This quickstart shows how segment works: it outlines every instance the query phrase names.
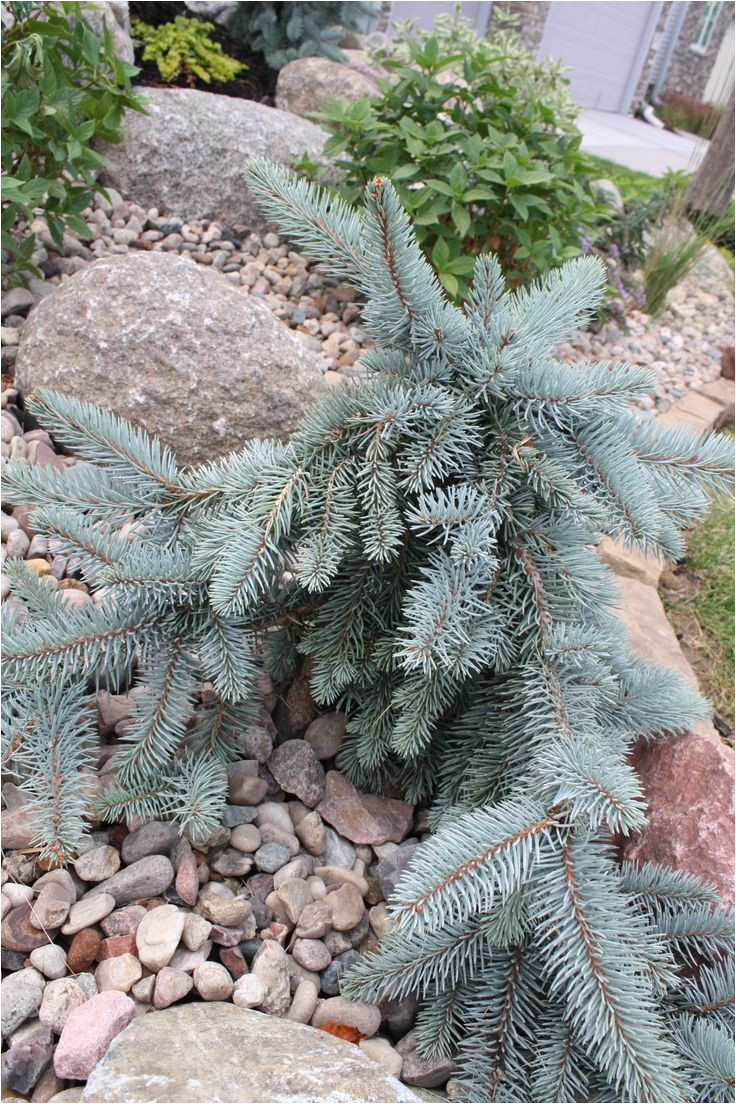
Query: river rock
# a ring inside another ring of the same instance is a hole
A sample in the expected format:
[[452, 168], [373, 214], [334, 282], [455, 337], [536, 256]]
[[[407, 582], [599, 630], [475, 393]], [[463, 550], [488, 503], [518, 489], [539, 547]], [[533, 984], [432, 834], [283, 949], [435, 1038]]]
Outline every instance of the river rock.
[[31, 965], [38, 969], [48, 980], [56, 980], [64, 977], [67, 972], [67, 954], [59, 944], [46, 944], [45, 946], [34, 949], [30, 954]]
[[45, 986], [45, 979], [39, 971], [32, 967], [27, 967], [5, 977], [0, 985], [2, 1036], [7, 1039], [19, 1026], [36, 1013], [41, 1003]]
[[91, 1075], [82, 1093], [82, 1101], [135, 1101], [145, 1104], [150, 1101], [217, 1102], [259, 1101], [268, 1104], [287, 1100], [361, 1102], [417, 1102], [414, 1092], [389, 1075], [353, 1045], [307, 1026], [223, 1003], [197, 1003], [139, 1017], [123, 1035], [114, 1040], [107, 1054]]
[[318, 1007], [311, 1021], [313, 1026], [318, 1027], [331, 1023], [352, 1027], [365, 1037], [370, 1037], [376, 1034], [380, 1026], [381, 1018], [380, 1012], [377, 1006], [370, 1004], [348, 1000], [342, 996], [326, 998]]
[[180, 837], [177, 823], [172, 822], [153, 821], [129, 833], [122, 842], [121, 852], [124, 863], [131, 864], [145, 857], [156, 854], [167, 855], [176, 844]]
[[261, 1003], [264, 1012], [279, 1016], [283, 1015], [288, 1011], [291, 997], [285, 950], [274, 940], [270, 939], [262, 943], [252, 963], [252, 974], [260, 979], [266, 987], [266, 995]]
[[396, 891], [399, 882], [410, 862], [419, 844], [407, 844], [406, 846], [400, 847], [378, 863], [377, 870], [377, 877], [385, 900], [390, 901]]
[[183, 999], [193, 989], [193, 981], [191, 975], [187, 972], [169, 967], [164, 967], [157, 975], [153, 995], [153, 1003], [155, 1008], [164, 1009]]
[[96, 995], [74, 1010], [66, 1021], [54, 1057], [54, 1067], [58, 1077], [75, 1080], [84, 1080], [88, 1077], [108, 1048], [111, 1042], [135, 1017], [136, 1009], [134, 1001], [123, 993], [116, 991], [108, 991]]
[[445, 1058], [425, 1059], [420, 1057], [417, 1050], [415, 1033], [412, 1031], [396, 1045], [396, 1050], [402, 1059], [402, 1079], [408, 1084], [424, 1088], [432, 1088], [445, 1084], [455, 1071], [457, 1065], [450, 1059]]
[[286, 436], [296, 426], [308, 404], [326, 391], [318, 358], [261, 303], [225, 281], [219, 273], [172, 253], [134, 253], [103, 258], [69, 278], [39, 305], [24, 328], [16, 365], [16, 376], [25, 394], [38, 385], [50, 386], [64, 393], [83, 394], [161, 438], [184, 464], [216, 458], [242, 446], [249, 437]]
[[312, 160], [322, 162], [322, 150], [327, 134], [315, 124], [248, 99], [236, 99], [198, 90], [145, 87], [148, 115], [127, 111], [122, 124], [122, 142], [100, 147], [104, 158], [103, 183], [111, 184], [130, 200], [145, 208], [153, 207], [186, 217], [215, 217], [230, 225], [244, 222], [257, 229], [268, 223], [242, 181], [242, 168], [246, 157], [262, 155], [280, 164], [291, 165], [306, 152]]
[[95, 979], [100, 993], [112, 990], [127, 993], [142, 976], [142, 968], [139, 959], [129, 952], [113, 958], [106, 959], [99, 964], [95, 972]]
[[[25, 1098], [29, 1097], [39, 1078], [51, 1059], [54, 1047], [51, 1030], [45, 1026], [41, 1026], [11, 1046], [2, 1059], [2, 1086], [19, 1094]], [[34, 1100], [39, 1099], [34, 1095]]]
[[0, 938], [3, 948], [11, 951], [28, 952], [49, 943], [50, 935], [55, 934], [55, 928], [51, 932], [43, 931], [32, 923], [34, 916], [31, 905], [27, 903], [9, 911], [3, 919], [2, 928]]
[[70, 977], [66, 977], [49, 982], [44, 991], [43, 999], [38, 1013], [40, 1022], [48, 1027], [59, 1036], [71, 1012], [85, 1002], [86, 998], [85, 993], [76, 980]]
[[84, 852], [74, 863], [75, 872], [82, 881], [97, 883], [109, 878], [116, 873], [120, 866], [120, 855], [117, 849], [107, 844]]
[[173, 905], [162, 905], [147, 912], [138, 926], [135, 935], [138, 956], [142, 964], [153, 972], [157, 972], [169, 963], [177, 947], [182, 934], [186, 917], [184, 912]]
[[326, 774], [324, 795], [316, 811], [343, 836], [355, 843], [362, 844], [381, 844], [388, 841], [399, 842], [409, 833], [413, 818], [413, 810], [411, 806], [400, 800], [359, 793], [345, 777], [335, 770]]
[[74, 934], [98, 922], [114, 910], [116, 900], [113, 895], [105, 891], [101, 891], [98, 885], [81, 900], [72, 905], [67, 922], [63, 925], [62, 933], [67, 935]]
[[340, 711], [318, 716], [308, 727], [304, 735], [304, 740], [309, 743], [318, 759], [323, 760], [334, 758], [339, 751], [346, 732], [346, 715]]
[[301, 740], [288, 740], [278, 746], [268, 760], [268, 768], [279, 785], [286, 793], [295, 795], [307, 806], [311, 808], [319, 802], [325, 787], [324, 772], [310, 744]]
[[115, 905], [122, 906], [135, 900], [154, 897], [164, 892], [174, 879], [174, 869], [169, 859], [161, 855], [150, 855], [131, 864], [97, 885], [87, 893], [85, 899], [90, 900], [94, 895], [103, 894], [113, 897]]
[[193, 977], [194, 985], [201, 998], [206, 1001], [226, 1001], [233, 992], [233, 981], [226, 968], [221, 964], [214, 962], [204, 962], [194, 970]]

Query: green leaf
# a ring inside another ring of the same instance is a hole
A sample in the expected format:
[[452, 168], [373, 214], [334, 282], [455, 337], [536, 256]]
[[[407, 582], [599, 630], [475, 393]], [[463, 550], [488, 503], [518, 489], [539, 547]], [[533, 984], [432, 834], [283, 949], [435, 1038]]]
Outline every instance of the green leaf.
[[450, 259], [450, 252], [447, 242], [442, 238], [438, 238], [432, 250], [431, 259], [435, 267], [439, 270], [443, 269]]
[[448, 271], [440, 271], [438, 273], [438, 278], [447, 291], [453, 298], [457, 297], [459, 290], [459, 283], [456, 277]]
[[454, 204], [451, 210], [451, 218], [459, 234], [464, 238], [467, 234], [471, 225], [471, 220], [470, 216], [465, 208]]

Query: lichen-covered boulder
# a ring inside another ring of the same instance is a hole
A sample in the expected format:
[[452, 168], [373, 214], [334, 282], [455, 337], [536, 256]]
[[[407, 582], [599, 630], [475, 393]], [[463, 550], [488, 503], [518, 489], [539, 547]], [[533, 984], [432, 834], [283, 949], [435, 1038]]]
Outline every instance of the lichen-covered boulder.
[[267, 307], [214, 272], [176, 254], [149, 252], [114, 256], [101, 260], [74, 275], [38, 305], [24, 328], [16, 362], [16, 377], [25, 394], [39, 384], [107, 408], [160, 437], [183, 463], [196, 463], [224, 455], [253, 437], [286, 436], [294, 429], [309, 403], [326, 392], [319, 360]]
[[319, 162], [327, 134], [314, 123], [256, 102], [192, 89], [146, 87], [138, 90], [146, 96], [148, 115], [127, 111], [122, 126], [123, 135], [121, 143], [101, 145], [99, 151], [106, 161], [101, 180], [138, 205], [188, 217], [215, 217], [226, 223], [262, 227], [266, 222], [242, 181], [242, 164], [248, 156], [261, 155], [281, 164], [292, 165], [305, 153]]
[[315, 56], [294, 59], [286, 64], [279, 72], [275, 94], [276, 107], [304, 118], [312, 118], [330, 100], [340, 98], [353, 101], [368, 95], [373, 95], [377, 92], [376, 82], [366, 72], [350, 65]]

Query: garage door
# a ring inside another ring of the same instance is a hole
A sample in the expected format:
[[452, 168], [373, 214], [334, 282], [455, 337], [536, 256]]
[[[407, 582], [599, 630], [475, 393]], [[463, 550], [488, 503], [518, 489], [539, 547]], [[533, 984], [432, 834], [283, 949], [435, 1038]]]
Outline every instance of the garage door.
[[662, 4], [654, 2], [620, 2], [555, 0], [550, 6], [539, 51], [540, 58], [549, 55], [560, 58], [572, 68], [570, 89], [573, 96], [583, 106], [611, 112], [628, 112], [648, 51]]

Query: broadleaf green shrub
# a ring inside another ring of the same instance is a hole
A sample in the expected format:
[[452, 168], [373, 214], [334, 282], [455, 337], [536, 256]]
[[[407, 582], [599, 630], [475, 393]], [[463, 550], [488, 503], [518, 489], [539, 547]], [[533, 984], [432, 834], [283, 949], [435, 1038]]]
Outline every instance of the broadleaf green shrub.
[[169, 83], [184, 75], [192, 82], [195, 77], [206, 83], [231, 81], [248, 66], [225, 54], [220, 45], [210, 37], [215, 25], [196, 18], [176, 16], [172, 22], [154, 26], [136, 18], [132, 23], [132, 32], [143, 44], [142, 60], [155, 62], [161, 78]]
[[493, 250], [511, 282], [526, 282], [580, 253], [583, 236], [594, 231], [599, 211], [580, 147], [581, 136], [571, 123], [569, 108], [560, 114], [544, 99], [546, 63], [531, 65], [525, 53], [523, 65], [500, 63], [494, 43], [475, 38], [453, 54], [442, 48], [436, 35], [421, 34], [417, 40], [407, 39], [398, 54], [385, 57], [383, 63], [392, 78], [379, 81], [379, 95], [352, 102], [338, 101], [325, 107], [321, 118], [333, 132], [324, 149], [345, 175], [339, 191], [350, 203], [358, 199], [367, 181], [377, 175], [390, 177], [414, 223], [420, 245], [437, 270], [444, 287], [454, 297], [464, 298], [476, 255]]
[[104, 23], [102, 38], [98, 38], [84, 18], [80, 4], [64, 1], [60, 10], [52, 4], [6, 4], [15, 21], [5, 29], [2, 42], [2, 245], [15, 272], [36, 272], [30, 261], [35, 244], [33, 234], [19, 240], [11, 233], [19, 219], [30, 220], [39, 207], [55, 244], [62, 250], [65, 226], [85, 237], [90, 234], [80, 215], [96, 191], [105, 192], [94, 176], [104, 160], [91, 146], [94, 139], [117, 143], [125, 109], [144, 110], [144, 101], [131, 91], [131, 79], [139, 70], [115, 55], [112, 36]]
[[348, 2], [325, 0], [317, 3], [294, 0], [290, 2], [276, 2], [261, 0], [261, 2], [240, 2], [236, 4], [227, 26], [231, 37], [248, 45], [252, 50], [263, 54], [268, 65], [273, 69], [280, 69], [290, 61], [306, 56], [324, 56], [336, 61], [344, 61], [344, 56], [338, 45], [345, 30], [364, 31], [375, 17], [378, 6], [365, 0], [352, 0]]

